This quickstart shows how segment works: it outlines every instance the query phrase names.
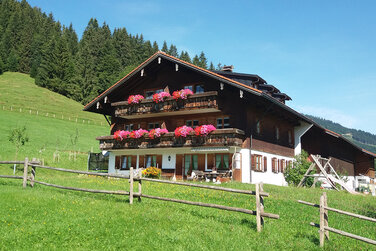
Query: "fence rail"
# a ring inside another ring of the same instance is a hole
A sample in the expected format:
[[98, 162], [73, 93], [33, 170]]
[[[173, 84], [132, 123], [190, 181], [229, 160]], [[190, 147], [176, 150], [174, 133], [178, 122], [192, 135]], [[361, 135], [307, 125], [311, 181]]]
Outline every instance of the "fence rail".
[[302, 204], [319, 208], [320, 212], [320, 224], [310, 222], [310, 225], [319, 228], [320, 240], [320, 246], [323, 247], [325, 239], [329, 240], [329, 231], [338, 234], [355, 239], [371, 244], [376, 245], [376, 241], [365, 237], [360, 236], [340, 230], [328, 226], [328, 211], [332, 211], [341, 214], [373, 222], [376, 222], [376, 219], [361, 215], [329, 207], [327, 203], [327, 196], [325, 192], [320, 196], [320, 204], [311, 203], [306, 201], [298, 200], [298, 202]]
[[[270, 195], [263, 191], [263, 184], [256, 184], [256, 191], [243, 190], [221, 187], [188, 183], [138, 177], [134, 177], [134, 172], [132, 166], [130, 169], [130, 176], [102, 173], [95, 173], [47, 166], [41, 165], [40, 162], [34, 159], [30, 162], [26, 157], [24, 161], [0, 161], [0, 164], [24, 164], [24, 172], [23, 176], [0, 175], [0, 178], [4, 178], [23, 179], [23, 187], [27, 187], [27, 180], [33, 188], [35, 183], [42, 185], [61, 189], [95, 193], [99, 193], [129, 196], [129, 203], [133, 205], [133, 198], [136, 197], [140, 202], [142, 197], [150, 199], [179, 203], [212, 208], [243, 213], [257, 216], [256, 217], [257, 227], [257, 231], [261, 233], [264, 222], [264, 216], [273, 219], [279, 219], [279, 215], [264, 212], [264, 197], [268, 197]], [[205, 189], [216, 190], [227, 192], [256, 196], [256, 211], [252, 210], [215, 204], [209, 203], [197, 202], [156, 196], [144, 194], [142, 192], [142, 181], [154, 182], [185, 186], [194, 187]], [[90, 189], [84, 188], [70, 187], [43, 182], [35, 179], [36, 172], [36, 168], [39, 168], [71, 173], [116, 178], [129, 179], [130, 187], [129, 191], [114, 191]], [[134, 182], [138, 182], [138, 191], [134, 193]], [[30, 176], [28, 174], [28, 167], [31, 167]]]

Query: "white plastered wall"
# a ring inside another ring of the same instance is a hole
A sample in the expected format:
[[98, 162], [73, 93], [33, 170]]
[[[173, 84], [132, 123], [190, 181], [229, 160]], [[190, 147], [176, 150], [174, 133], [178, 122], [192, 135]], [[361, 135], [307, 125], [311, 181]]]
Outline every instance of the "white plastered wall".
[[300, 121], [300, 126], [294, 127], [294, 155], [298, 155], [301, 153], [302, 149], [301, 138], [313, 125], [314, 124], [310, 124], [303, 121]]
[[285, 181], [284, 174], [282, 173], [273, 173], [272, 170], [272, 158], [276, 158], [278, 161], [282, 159], [286, 161], [292, 161], [293, 159], [294, 158], [280, 155], [278, 155], [264, 152], [253, 150], [252, 149], [251, 154], [255, 154], [260, 155], [267, 158], [267, 170], [268, 171], [264, 172], [251, 171], [251, 183], [254, 184], [262, 182], [266, 184], [270, 184], [282, 186], [287, 186], [287, 182]]

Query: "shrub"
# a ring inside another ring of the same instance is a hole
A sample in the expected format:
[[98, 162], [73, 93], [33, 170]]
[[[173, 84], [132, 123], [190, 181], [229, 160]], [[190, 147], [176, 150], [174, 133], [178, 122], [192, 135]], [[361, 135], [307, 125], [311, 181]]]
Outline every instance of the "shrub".
[[145, 169], [142, 172], [143, 177], [152, 178], [160, 178], [161, 173], [161, 169], [154, 167], [149, 167]]
[[[304, 175], [308, 169], [311, 164], [311, 163], [308, 158], [308, 153], [303, 150], [301, 154], [295, 156], [295, 159], [292, 166], [291, 163], [286, 169], [285, 173], [284, 174], [286, 182], [290, 185], [297, 186], [304, 176]], [[305, 185], [310, 186], [313, 184], [313, 177], [307, 177], [305, 181]]]

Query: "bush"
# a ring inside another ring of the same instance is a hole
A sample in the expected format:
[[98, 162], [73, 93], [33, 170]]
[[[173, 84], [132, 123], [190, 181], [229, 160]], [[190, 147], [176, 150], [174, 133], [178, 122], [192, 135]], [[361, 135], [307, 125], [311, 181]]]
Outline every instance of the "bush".
[[[304, 151], [302, 151], [302, 153], [296, 156], [292, 167], [291, 163], [287, 168], [284, 174], [286, 182], [290, 185], [297, 186], [304, 176], [304, 175], [308, 169], [311, 164], [311, 163], [308, 159], [308, 153]], [[307, 177], [305, 181], [306, 186], [311, 186], [313, 183], [313, 177]]]
[[151, 178], [160, 178], [161, 173], [161, 169], [154, 167], [149, 167], [142, 171], [143, 178], [144, 177]]

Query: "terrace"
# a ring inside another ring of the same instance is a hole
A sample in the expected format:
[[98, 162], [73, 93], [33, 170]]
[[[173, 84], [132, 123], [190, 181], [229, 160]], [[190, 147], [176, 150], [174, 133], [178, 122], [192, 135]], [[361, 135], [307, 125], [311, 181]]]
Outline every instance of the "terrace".
[[206, 136], [197, 136], [193, 134], [188, 135], [186, 138], [182, 137], [175, 137], [174, 132], [170, 132], [165, 134], [158, 138], [152, 139], [147, 136], [135, 139], [136, 138], [128, 138], [121, 141], [114, 140], [114, 135], [97, 137], [96, 139], [100, 141], [100, 150], [127, 149], [138, 149], [155, 148], [178, 147], [186, 147], [209, 146], [241, 146], [245, 137], [244, 131], [238, 129], [232, 128], [226, 129], [218, 129], [212, 132]]
[[143, 99], [140, 103], [136, 104], [130, 104], [126, 101], [111, 103], [111, 106], [115, 108], [115, 117], [120, 117], [128, 119], [142, 118], [164, 116], [171, 116], [189, 114], [207, 113], [214, 112], [219, 112], [218, 105], [218, 94], [216, 91], [207, 92], [190, 95], [186, 100], [176, 100], [172, 97], [167, 98], [164, 102], [156, 103], [151, 99]]

